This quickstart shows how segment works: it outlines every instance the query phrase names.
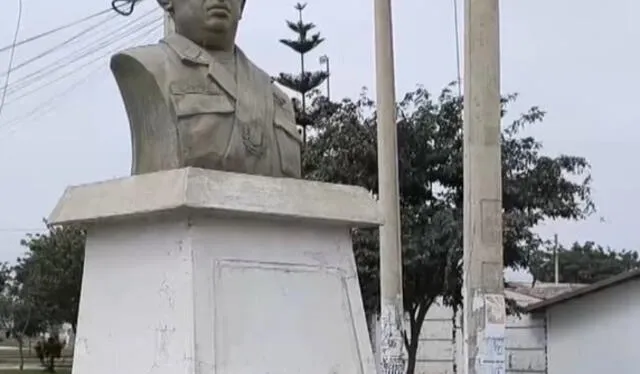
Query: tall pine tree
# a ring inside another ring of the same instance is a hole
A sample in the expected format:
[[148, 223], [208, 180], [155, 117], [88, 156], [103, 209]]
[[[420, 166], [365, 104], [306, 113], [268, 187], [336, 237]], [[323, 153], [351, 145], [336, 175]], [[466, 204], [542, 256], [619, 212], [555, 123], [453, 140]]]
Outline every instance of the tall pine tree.
[[296, 121], [302, 128], [302, 133], [304, 144], [306, 144], [307, 136], [307, 127], [311, 126], [312, 122], [307, 113], [307, 94], [322, 84], [328, 77], [328, 73], [324, 71], [307, 71], [305, 63], [305, 55], [323, 42], [324, 40], [319, 33], [310, 34], [316, 25], [312, 23], [304, 23], [302, 14], [307, 4], [296, 3], [295, 8], [299, 14], [299, 18], [297, 22], [287, 21], [288, 27], [299, 36], [295, 39], [281, 39], [280, 42], [295, 51], [300, 55], [300, 59], [301, 69], [299, 74], [280, 73], [275, 80], [282, 85], [300, 94], [301, 100], [294, 100], [294, 108], [296, 112]]

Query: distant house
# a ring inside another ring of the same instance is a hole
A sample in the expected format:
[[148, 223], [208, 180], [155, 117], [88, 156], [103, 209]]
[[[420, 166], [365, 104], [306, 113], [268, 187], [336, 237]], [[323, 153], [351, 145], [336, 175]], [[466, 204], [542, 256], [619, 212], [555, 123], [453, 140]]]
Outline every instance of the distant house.
[[605, 373], [628, 374], [640, 374], [640, 367], [638, 363], [639, 351], [635, 338], [640, 336], [640, 270], [634, 270], [594, 284], [564, 293], [537, 303], [528, 305], [527, 310], [530, 314], [546, 320], [547, 374], [600, 374]]
[[72, 349], [74, 345], [75, 341], [75, 337], [73, 333], [72, 325], [68, 323], [62, 323], [64, 324], [54, 326], [48, 331], [41, 334], [41, 338], [48, 339], [51, 335], [55, 335], [65, 344], [68, 349]]
[[[434, 303], [427, 314], [420, 336], [420, 341], [417, 356], [416, 374], [461, 374], [462, 350], [461, 314], [454, 316], [452, 309], [438, 303]], [[506, 374], [557, 374], [551, 372], [547, 373], [546, 344], [546, 316], [542, 313], [525, 313], [518, 316], [508, 316], [505, 341], [506, 345]], [[524, 308], [530, 305], [534, 305], [562, 294], [580, 289], [583, 285], [571, 284], [537, 283], [533, 286], [528, 282], [509, 282], [505, 291], [505, 296]], [[378, 323], [374, 327], [374, 350], [379, 345]]]

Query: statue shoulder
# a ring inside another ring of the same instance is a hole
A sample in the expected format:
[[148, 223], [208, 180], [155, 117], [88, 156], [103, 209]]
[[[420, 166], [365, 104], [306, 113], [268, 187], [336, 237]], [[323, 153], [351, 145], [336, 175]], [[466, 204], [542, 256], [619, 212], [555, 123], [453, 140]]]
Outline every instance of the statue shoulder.
[[170, 169], [179, 167], [180, 161], [178, 154], [178, 141], [175, 129], [175, 125], [165, 87], [170, 66], [170, 52], [160, 45], [150, 45], [121, 51], [111, 57], [111, 69], [118, 85], [127, 113], [131, 130], [133, 159], [132, 168], [132, 174], [138, 174]]
[[253, 71], [258, 77], [259, 75], [261, 81], [267, 83], [271, 85], [271, 91], [273, 92], [274, 100], [278, 108], [283, 109], [293, 115], [294, 111], [292, 103], [290, 97], [275, 83], [273, 78], [266, 72], [254, 63], [251, 59], [246, 56], [242, 50], [238, 48], [239, 56], [243, 64]]
[[271, 83], [275, 101], [278, 106], [293, 114], [294, 112], [292, 101], [288, 95], [274, 82]]
[[117, 53], [112, 56], [110, 65], [113, 72], [117, 77], [129, 74], [135, 74], [135, 72], [147, 72], [159, 78], [165, 75], [169, 59], [169, 51], [160, 44], [150, 45], [131, 48]]

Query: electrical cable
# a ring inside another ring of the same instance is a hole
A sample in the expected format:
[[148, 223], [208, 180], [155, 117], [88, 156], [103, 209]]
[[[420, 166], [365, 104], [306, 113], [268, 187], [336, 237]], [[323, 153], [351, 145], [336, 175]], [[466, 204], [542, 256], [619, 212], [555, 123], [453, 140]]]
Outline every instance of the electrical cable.
[[[12, 81], [9, 86], [7, 95], [11, 95], [16, 92], [42, 80], [47, 78], [50, 74], [67, 67], [73, 64], [74, 60], [83, 53], [94, 48], [100, 42], [113, 35], [113, 30], [121, 30], [123, 25], [117, 25], [115, 27], [100, 31], [99, 33], [93, 34], [93, 38], [84, 38], [78, 42], [84, 44], [50, 63], [27, 74], [20, 76], [20, 78]], [[104, 27], [104, 24], [99, 27]], [[95, 31], [99, 29], [97, 27]]]
[[[99, 65], [84, 76], [84, 78], [77, 81], [73, 84], [63, 91], [52, 96], [47, 100], [41, 103], [25, 115], [13, 119], [7, 122], [2, 126], [0, 126], [0, 131], [4, 128], [10, 128], [5, 135], [8, 136], [16, 130], [18, 124], [22, 121], [30, 119], [35, 115], [43, 116], [55, 109], [55, 102], [72, 92], [78, 87], [88, 81], [91, 76], [101, 69], [106, 67], [106, 65]], [[132, 41], [141, 39], [140, 36], [147, 37], [151, 34], [144, 33], [137, 37], [127, 41], [130, 46]], [[160, 28], [153, 28], [154, 31]], [[0, 137], [1, 140], [4, 137]]]
[[[139, 32], [143, 32], [141, 34], [126, 41], [123, 45], [119, 45], [116, 49], [121, 49], [131, 45], [133, 43], [140, 39], [140, 36], [145, 37], [149, 35], [146, 29], [151, 23], [149, 23], [136, 30], [128, 35], [133, 35]], [[49, 85], [54, 83], [73, 74], [75, 74], [81, 71], [85, 68], [105, 57], [109, 56], [112, 52], [109, 52], [90, 61], [75, 69], [69, 73], [62, 76], [52, 82], [49, 82]], [[9, 121], [2, 126], [0, 126], [0, 130], [4, 127], [9, 127], [13, 124], [29, 117], [42, 108], [43, 106], [52, 101], [53, 100], [48, 100], [43, 104], [37, 105], [35, 110], [31, 111], [25, 116]], [[29, 94], [39, 91], [46, 86], [43, 86], [28, 93]], [[162, 19], [157, 19], [152, 23], [160, 23]], [[150, 31], [156, 30], [158, 26], [153, 26]], [[54, 95], [53, 99], [59, 95]], [[26, 94], [21, 96], [28, 96]]]
[[39, 114], [42, 116], [50, 112], [50, 110], [54, 108], [54, 103], [67, 95], [84, 83], [86, 83], [93, 74], [105, 67], [104, 65], [99, 65], [83, 77], [69, 86], [61, 92], [55, 94], [45, 101], [41, 103], [32, 110], [28, 112], [24, 115], [13, 119], [0, 126], [0, 130], [4, 128], [9, 128], [6, 134], [7, 136], [15, 131], [16, 127], [15, 125], [25, 120], [29, 119], [35, 115]]
[[[36, 92], [38, 92], [44, 88], [74, 74], [91, 64], [111, 55], [114, 52], [111, 50], [106, 53], [100, 55], [86, 63], [58, 77], [57, 78], [31, 90], [11, 100], [7, 105], [16, 102], [21, 99]], [[163, 18], [157, 18], [144, 24], [138, 29], [131, 32], [124, 30], [123, 34], [129, 35], [131, 36], [141, 31], [146, 31], [145, 28], [151, 25], [160, 23]], [[113, 43], [112, 41], [104, 46], [100, 46], [79, 57], [77, 60], [80, 60], [96, 52]], [[131, 44], [127, 43], [123, 45], [119, 45], [117, 49], [127, 48], [126, 47]], [[121, 38], [117, 36], [116, 40], [121, 40]]]
[[[113, 10], [119, 14], [123, 16], [130, 16], [133, 12], [137, 3], [141, 2], [143, 0], [112, 0], [111, 5]], [[126, 10], [122, 10], [121, 6], [129, 4], [129, 8]]]
[[18, 70], [54, 52], [60, 48], [65, 46], [78, 39], [94, 29], [99, 26], [107, 22], [112, 19], [116, 19], [117, 15], [113, 15], [109, 18], [96, 23], [89, 27], [84, 29], [70, 38], [55, 46], [25, 61], [0, 75], [0, 77], [10, 74], [13, 71]]
[[[98, 35], [96, 39], [101, 42], [97, 44], [90, 39], [88, 45], [82, 47], [69, 54], [63, 56], [52, 63], [44, 67], [22, 77], [11, 84], [7, 95], [13, 95], [17, 92], [42, 81], [42, 79], [65, 68], [72, 66], [76, 62], [82, 59], [92, 53], [97, 52], [114, 43], [121, 40], [130, 34], [130, 30], [131, 26], [136, 26], [136, 23], [154, 13], [153, 10], [131, 21], [127, 21], [123, 26], [117, 28], [117, 33], [109, 32], [107, 39], [102, 35]], [[143, 27], [150, 23], [140, 26]]]
[[[10, 84], [9, 94], [30, 85], [31, 83], [36, 82], [60, 68], [66, 67], [73, 63], [75, 59], [81, 57], [83, 53], [91, 49], [95, 49], [96, 45], [104, 45], [105, 41], [119, 37], [122, 33], [122, 31], [127, 29], [131, 25], [152, 13], [152, 11], [132, 21], [127, 21], [117, 25], [105, 32], [101, 31], [96, 34], [92, 34], [93, 38], [88, 38], [85, 45], [78, 49], [61, 57], [44, 67], [21, 77]], [[97, 27], [94, 32], [107, 25], [104, 24]]]
[[[19, 41], [15, 43], [15, 47], [21, 46], [28, 43], [38, 40], [42, 38], [77, 25], [86, 21], [97, 17], [111, 12], [113, 8], [109, 8], [93, 14], [86, 17], [72, 22], [58, 27]], [[14, 45], [13, 44], [0, 48], [0, 53], [4, 52], [11, 49]]]
[[39, 229], [33, 228], [30, 229], [26, 228], [0, 228], [0, 233], [20, 233], [37, 232], [41, 232], [45, 230], [47, 229], [45, 228], [37, 228]]
[[459, 31], [458, 8], [458, 0], [452, 0], [453, 2], [454, 21], [455, 35], [456, 52], [457, 74], [457, 83], [459, 96], [462, 97], [463, 93], [462, 92], [461, 64], [460, 39]]
[[2, 115], [2, 111], [4, 107], [8, 85], [9, 85], [10, 73], [12, 69], [13, 61], [15, 54], [15, 46], [17, 42], [19, 32], [22, 19], [22, 12], [23, 4], [22, 0], [18, 0], [19, 2], [18, 14], [16, 27], [12, 44], [13, 46], [11, 49], [8, 68], [6, 78], [4, 84], [0, 101], [0, 116]]

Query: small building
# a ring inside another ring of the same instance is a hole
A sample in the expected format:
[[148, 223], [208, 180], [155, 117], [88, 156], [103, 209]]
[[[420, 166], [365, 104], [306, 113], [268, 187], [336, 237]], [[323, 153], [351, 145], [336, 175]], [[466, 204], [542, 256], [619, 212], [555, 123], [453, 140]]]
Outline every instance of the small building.
[[546, 319], [546, 374], [600, 374], [605, 373], [628, 374], [640, 374], [639, 353], [635, 340], [640, 334], [640, 273], [640, 269], [619, 275], [591, 285], [579, 288], [527, 306], [527, 311], [533, 316], [538, 315]]
[[[452, 309], [444, 305], [438, 300], [430, 308], [425, 319], [420, 336], [415, 374], [462, 374], [462, 352], [463, 344], [461, 326], [461, 313], [454, 314]], [[506, 374], [556, 374], [547, 372], [546, 353], [546, 321], [544, 313], [520, 313], [522, 314], [508, 316], [506, 330]], [[571, 292], [585, 286], [578, 284], [561, 284], [538, 282], [532, 285], [531, 282], [508, 282], [505, 291], [505, 297], [514, 301], [522, 309], [567, 292]], [[373, 321], [371, 327], [374, 351], [378, 351], [379, 341], [379, 323]]]

